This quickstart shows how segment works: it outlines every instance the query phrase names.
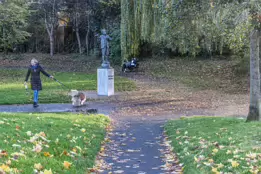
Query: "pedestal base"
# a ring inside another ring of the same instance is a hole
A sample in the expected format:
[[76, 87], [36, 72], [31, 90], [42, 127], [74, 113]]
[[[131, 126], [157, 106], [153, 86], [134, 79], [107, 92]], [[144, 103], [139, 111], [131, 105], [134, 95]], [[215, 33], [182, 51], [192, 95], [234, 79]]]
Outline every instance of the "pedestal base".
[[109, 61], [103, 61], [101, 67], [104, 68], [110, 69], [111, 68], [110, 65]]
[[97, 91], [98, 95], [109, 96], [114, 95], [114, 69], [112, 68], [98, 68], [97, 71]]

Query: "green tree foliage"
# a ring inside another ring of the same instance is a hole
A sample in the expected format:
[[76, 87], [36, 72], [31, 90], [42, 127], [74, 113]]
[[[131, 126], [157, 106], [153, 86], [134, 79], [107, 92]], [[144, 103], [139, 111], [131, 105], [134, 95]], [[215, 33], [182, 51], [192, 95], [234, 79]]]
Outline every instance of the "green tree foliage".
[[[118, 37], [120, 28], [120, 0], [77, 0], [79, 1], [71, 0], [0, 0], [0, 52], [9, 50], [13, 52], [15, 47], [17, 52], [50, 52], [52, 56], [53, 53], [66, 52], [68, 53], [73, 52], [87, 53], [87, 55], [98, 53], [100, 51], [98, 41], [96, 35], [100, 33], [101, 29], [106, 28], [108, 33]], [[118, 46], [117, 49], [113, 51], [113, 55], [119, 55], [120, 50], [119, 48], [120, 44], [118, 39], [114, 39]], [[64, 31], [58, 23], [66, 18], [66, 26]], [[115, 32], [114, 30], [119, 30]]]
[[119, 27], [115, 28], [114, 29], [110, 34], [110, 35], [113, 39], [110, 43], [111, 53], [111, 57], [110, 57], [112, 62], [115, 64], [120, 64], [120, 66], [122, 62], [121, 61], [121, 35]]
[[[27, 32], [31, 33], [31, 37], [28, 40], [28, 48], [30, 51], [31, 52], [48, 52], [45, 50], [49, 50], [49, 39], [48, 34], [46, 31], [45, 23], [44, 21], [44, 17], [45, 15], [43, 10], [37, 10], [41, 8], [40, 7], [38, 3], [31, 3], [29, 7], [31, 14], [28, 20]], [[25, 52], [28, 50], [24, 50]]]
[[253, 27], [252, 18], [250, 11], [254, 9], [260, 15], [260, 1], [256, 0], [233, 1], [221, 0], [187, 0], [189, 1], [180, 0], [122, 0], [121, 4], [122, 14], [122, 21], [121, 25], [122, 37], [122, 48], [123, 58], [126, 59], [131, 56], [135, 56], [139, 54], [139, 45], [143, 42], [147, 42], [154, 45], [163, 45], [167, 48], [175, 50], [182, 54], [188, 54], [195, 56], [204, 52], [210, 55], [214, 53], [222, 54], [224, 48], [228, 48], [237, 53], [244, 52], [246, 48], [249, 48], [249, 34]]
[[26, 40], [30, 35], [25, 29], [26, 29], [27, 23], [27, 19], [30, 13], [28, 9], [28, 5], [25, 0], [9, 0], [7, 1], [0, 1], [0, 49], [4, 50], [4, 52], [6, 52], [14, 47], [14, 45], [22, 42]]

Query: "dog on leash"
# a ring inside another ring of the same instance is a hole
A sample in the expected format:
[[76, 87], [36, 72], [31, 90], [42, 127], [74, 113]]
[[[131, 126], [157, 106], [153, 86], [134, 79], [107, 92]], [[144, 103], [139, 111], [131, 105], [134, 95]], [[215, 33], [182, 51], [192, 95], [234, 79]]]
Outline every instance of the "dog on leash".
[[80, 106], [84, 105], [84, 104], [86, 101], [86, 95], [82, 92], [75, 90], [71, 90], [71, 93], [70, 91], [69, 96], [73, 97], [72, 98], [72, 105], [75, 106]]

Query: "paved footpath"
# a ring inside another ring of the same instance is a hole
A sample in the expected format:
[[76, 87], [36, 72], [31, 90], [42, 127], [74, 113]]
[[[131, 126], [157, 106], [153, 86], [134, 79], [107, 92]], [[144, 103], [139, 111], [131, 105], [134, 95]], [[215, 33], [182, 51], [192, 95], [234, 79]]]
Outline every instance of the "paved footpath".
[[[103, 162], [101, 169], [104, 171], [100, 173], [110, 173], [145, 174], [149, 174], [180, 173], [182, 166], [180, 166], [174, 156], [168, 148], [164, 142], [163, 127], [164, 122], [160, 121], [141, 119], [126, 119], [120, 122], [113, 131], [113, 132], [109, 134], [108, 139], [111, 141], [105, 145], [105, 149], [104, 154], [101, 154], [101, 163]], [[165, 166], [167, 159], [169, 161], [169, 165]], [[168, 159], [166, 158], [168, 155]]]
[[114, 110], [114, 108], [113, 106], [108, 104], [109, 103], [97, 102], [88, 102], [88, 104], [84, 106], [78, 107], [73, 107], [72, 104], [40, 104], [39, 107], [35, 108], [34, 109], [32, 104], [20, 105], [0, 105], [0, 112], [21, 112], [32, 113], [36, 112], [41, 113], [49, 113], [53, 112], [57, 113], [62, 112], [73, 112], [92, 113], [97, 113], [107, 115], [109, 115], [112, 110]]

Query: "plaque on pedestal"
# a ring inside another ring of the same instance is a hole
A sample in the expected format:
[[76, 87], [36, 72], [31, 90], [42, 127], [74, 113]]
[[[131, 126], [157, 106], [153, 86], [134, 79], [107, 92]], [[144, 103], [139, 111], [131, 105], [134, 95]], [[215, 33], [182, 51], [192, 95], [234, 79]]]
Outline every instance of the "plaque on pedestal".
[[112, 68], [98, 68], [97, 71], [97, 89], [98, 95], [109, 96], [114, 95], [114, 69]]

